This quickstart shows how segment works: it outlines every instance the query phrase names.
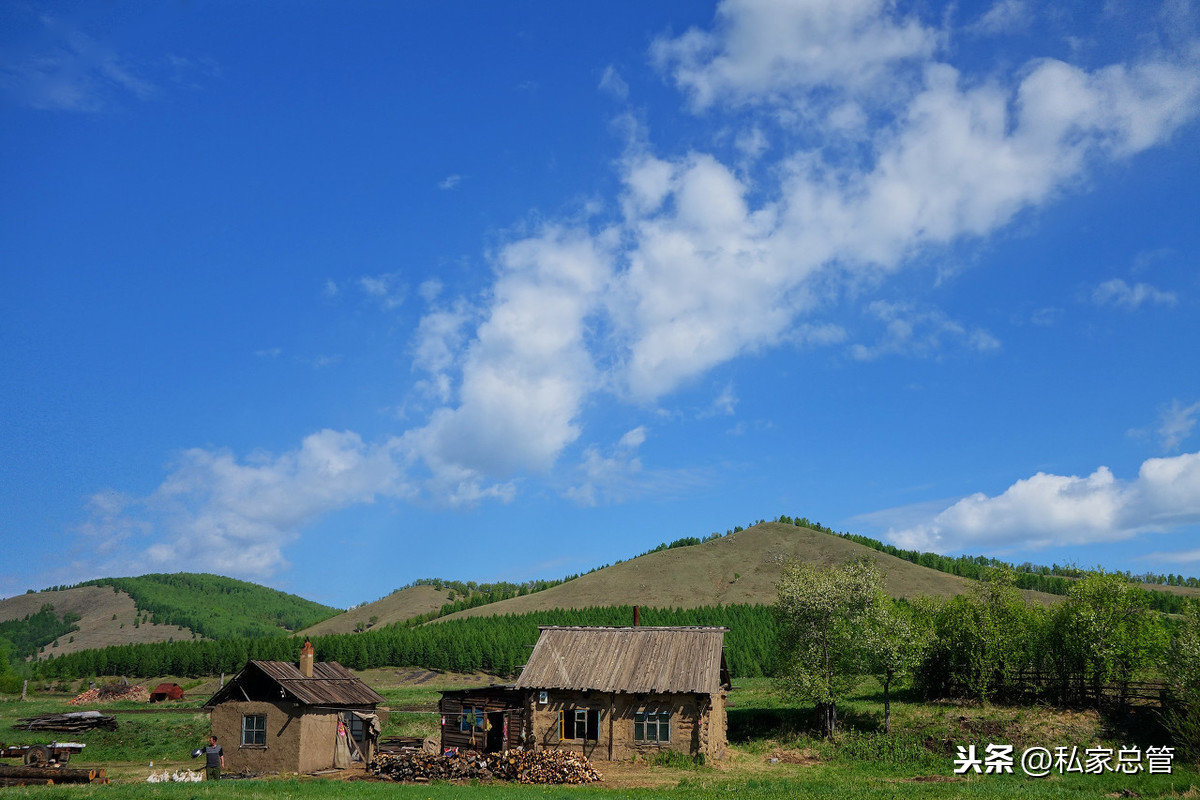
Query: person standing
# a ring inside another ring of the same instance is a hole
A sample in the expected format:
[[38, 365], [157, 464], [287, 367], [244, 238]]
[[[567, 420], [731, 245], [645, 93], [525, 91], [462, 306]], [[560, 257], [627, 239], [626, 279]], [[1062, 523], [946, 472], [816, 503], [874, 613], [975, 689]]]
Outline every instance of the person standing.
[[214, 735], [210, 735], [209, 741], [209, 745], [203, 748], [203, 752], [206, 760], [205, 765], [205, 780], [219, 780], [221, 776], [221, 772], [224, 767], [224, 760], [223, 749], [218, 743], [218, 738]]

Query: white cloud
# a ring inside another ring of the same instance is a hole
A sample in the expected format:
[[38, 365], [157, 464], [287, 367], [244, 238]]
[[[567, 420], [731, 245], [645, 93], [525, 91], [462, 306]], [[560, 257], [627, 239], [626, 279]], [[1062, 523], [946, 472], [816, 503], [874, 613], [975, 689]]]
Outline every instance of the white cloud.
[[967, 28], [971, 32], [984, 35], [1008, 34], [1023, 31], [1028, 29], [1033, 18], [1027, 2], [1023, 0], [998, 0], [980, 19]]
[[[934, 59], [937, 35], [914, 18], [898, 17], [883, 0], [808, 3], [731, 0], [720, 5], [715, 28], [654, 42], [657, 62], [704, 114], [741, 113], [748, 103], [767, 113], [741, 132], [778, 126], [791, 150], [747, 173], [700, 149], [676, 155], [658, 154], [635, 123], [621, 165], [620, 221], [597, 233], [578, 223], [555, 225], [504, 249], [476, 331], [466, 334], [457, 356], [439, 349], [441, 362], [462, 371], [456, 398], [448, 370], [438, 391], [450, 399], [404, 439], [430, 472], [431, 487], [544, 472], [582, 435], [578, 414], [588, 397], [603, 390], [639, 402], [651, 402], [734, 358], [784, 343], [830, 345], [852, 338], [843, 326], [809, 319], [814, 310], [845, 297], [866, 297], [867, 311], [886, 326], [881, 341], [851, 349], [864, 362], [892, 352], [934, 356], [948, 345], [983, 354], [1001, 347], [996, 336], [976, 325], [905, 304], [869, 300], [881, 277], [915, 262], [921, 251], [994, 233], [1023, 211], [1038, 208], [1081, 182], [1094, 164], [1130, 155], [1163, 141], [1196, 113], [1200, 74], [1189, 61], [1164, 56], [1088, 70], [1050, 59], [1031, 60], [1011, 80], [974, 78]], [[807, 150], [802, 129], [812, 118], [796, 110], [811, 93], [828, 111], [820, 143]], [[733, 143], [747, 153], [760, 152], [766, 132]], [[837, 111], [842, 127], [827, 124]]]
[[456, 174], [451, 174], [438, 183], [438, 188], [442, 190], [454, 190], [463, 182], [463, 176]]
[[735, 147], [749, 159], [756, 159], [764, 153], [769, 147], [769, 141], [766, 135], [760, 127], [756, 126], [739, 133], [735, 140]]
[[733, 383], [729, 381], [718, 395], [713, 401], [710, 407], [702, 416], [724, 415], [726, 416], [735, 414], [738, 398]]
[[610, 258], [604, 236], [594, 237], [552, 226], [534, 237], [508, 244], [497, 257], [498, 274], [485, 315], [463, 356], [457, 406], [437, 408], [425, 426], [408, 431], [403, 437], [414, 458], [420, 458], [430, 471], [430, 488], [437, 494], [454, 496], [460, 487], [474, 482], [482, 487], [485, 478], [506, 477], [525, 471], [546, 474], [563, 448], [576, 440], [580, 433], [576, 418], [584, 398], [600, 384], [588, 347], [588, 322], [610, 278]]
[[608, 455], [604, 455], [597, 446], [586, 447], [578, 470], [583, 473], [583, 480], [580, 484], [567, 488], [565, 495], [580, 505], [595, 506], [604, 501], [621, 501], [637, 491], [637, 480], [642, 470], [641, 460], [637, 456], [637, 450], [646, 440], [646, 427], [640, 426], [625, 433]]
[[608, 65], [605, 69], [601, 77], [598, 88], [608, 93], [617, 99], [622, 100], [628, 99], [629, 93], [629, 86], [612, 65]]
[[1183, 406], [1177, 399], [1173, 399], [1170, 406], [1164, 408], [1160, 411], [1158, 433], [1163, 449], [1168, 452], [1177, 450], [1184, 440], [1190, 437], [1195, 428], [1200, 410], [1200, 401], [1189, 406]]
[[1168, 552], [1162, 551], [1151, 553], [1141, 557], [1144, 560], [1180, 564], [1186, 564], [1200, 562], [1200, 548], [1195, 550]]
[[593, 444], [584, 448], [580, 461], [569, 472], [576, 482], [561, 493], [581, 506], [589, 507], [622, 502], [649, 495], [662, 499], [694, 492], [698, 487], [711, 484], [714, 477], [703, 470], [689, 469], [646, 469], [637, 451], [647, 440], [646, 426], [639, 426], [623, 434], [616, 444], [605, 448]]
[[109, 45], [93, 39], [54, 17], [45, 14], [41, 19], [48, 42], [42, 50], [16, 54], [11, 49], [0, 64], [0, 87], [22, 103], [36, 109], [93, 113], [104, 110], [121, 98], [131, 96], [141, 100], [149, 100], [158, 92], [157, 86], [143, 76]]
[[1175, 305], [1177, 299], [1175, 294], [1158, 289], [1142, 282], [1131, 286], [1121, 279], [1115, 278], [1102, 283], [1093, 290], [1091, 298], [1097, 306], [1114, 306], [1128, 310], [1135, 310], [1147, 303], [1169, 306]]
[[1033, 325], [1040, 327], [1052, 327], [1059, 321], [1063, 314], [1062, 309], [1055, 307], [1046, 307], [1037, 309], [1030, 315], [1029, 322]]
[[421, 283], [418, 288], [418, 292], [423, 299], [428, 303], [433, 303], [441, 293], [444, 288], [442, 282], [436, 279], [430, 279]]
[[419, 323], [413, 355], [413, 368], [430, 372], [430, 378], [423, 388], [429, 389], [439, 402], [446, 403], [451, 399], [451, 370], [457, 365], [462, 353], [461, 349], [466, 335], [464, 329], [470, 318], [470, 312], [461, 301], [453, 309], [432, 311], [424, 316]]
[[1119, 481], [1107, 467], [1100, 467], [1087, 477], [1040, 474], [1018, 481], [996, 497], [977, 493], [957, 502], [922, 522], [887, 531], [886, 539], [902, 547], [943, 552], [993, 547], [1020, 547], [1039, 548], [1126, 540], [1144, 532], [1163, 531], [1200, 522], [1200, 452], [1144, 461], [1135, 480]]
[[[228, 451], [193, 449], [183, 452], [168, 477], [152, 495], [141, 499], [105, 492], [91, 498], [91, 519], [80, 529], [101, 561], [90, 565], [91, 571], [109, 569], [121, 574], [148, 569], [202, 571], [262, 578], [288, 566], [282, 551], [309, 525], [328, 512], [358, 504], [373, 502], [378, 496], [407, 494], [401, 472], [387, 445], [368, 446], [355, 433], [324, 430], [306, 437], [298, 449], [276, 456], [259, 453], [241, 460]], [[144, 546], [131, 546], [151, 538]]]
[[315, 370], [322, 370], [330, 368], [339, 364], [342, 360], [342, 355], [338, 354], [324, 354], [302, 360]]
[[885, 324], [885, 331], [880, 341], [872, 346], [856, 344], [849, 349], [855, 360], [870, 361], [886, 355], [901, 354], [922, 357], [928, 357], [941, 351], [946, 340], [954, 340], [967, 349], [979, 352], [988, 352], [1000, 349], [1000, 342], [987, 331], [977, 328], [970, 328], [948, 317], [939, 310], [919, 310], [909, 304], [874, 301], [866, 307], [869, 314]]
[[693, 109], [702, 110], [723, 101], [739, 104], [774, 100], [799, 90], [827, 86], [854, 93], [878, 91], [881, 83], [890, 83], [889, 76], [905, 62], [921, 62], [933, 52], [937, 35], [914, 19], [902, 19], [889, 12], [892, 4], [882, 0], [725, 0], [718, 7], [715, 33], [693, 28], [675, 39], [659, 38], [652, 45], [652, 57], [660, 68], [669, 73], [677, 87], [689, 95]]
[[400, 272], [392, 272], [371, 276], [364, 276], [358, 279], [358, 283], [361, 290], [377, 301], [386, 309], [391, 310], [401, 305], [405, 298], [406, 288], [402, 281]]

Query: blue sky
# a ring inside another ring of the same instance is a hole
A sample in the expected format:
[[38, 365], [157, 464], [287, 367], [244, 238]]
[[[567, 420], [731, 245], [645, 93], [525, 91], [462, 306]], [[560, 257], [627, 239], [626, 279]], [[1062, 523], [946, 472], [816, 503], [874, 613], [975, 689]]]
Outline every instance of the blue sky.
[[722, 3], [6, 3], [0, 11], [0, 395], [0, 596], [99, 576], [205, 570], [256, 581], [341, 607], [373, 600], [418, 577], [514, 581], [580, 572], [672, 540], [788, 513], [921, 550], [1200, 575], [1200, 224], [1200, 6], [1185, 0], [1140, 4], [1022, 0], [974, 3], [733, 0]]

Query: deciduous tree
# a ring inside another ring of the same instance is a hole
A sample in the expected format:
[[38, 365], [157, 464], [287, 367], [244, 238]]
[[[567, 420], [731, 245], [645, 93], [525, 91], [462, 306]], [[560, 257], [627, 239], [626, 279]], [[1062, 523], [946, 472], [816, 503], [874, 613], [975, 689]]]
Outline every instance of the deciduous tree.
[[835, 732], [837, 725], [836, 704], [869, 670], [869, 653], [864, 632], [868, 617], [880, 593], [882, 582], [880, 573], [874, 562], [864, 559], [833, 567], [793, 562], [786, 565], [777, 587], [776, 611], [778, 623], [779, 658], [776, 665], [781, 687], [786, 694], [815, 703], [822, 735], [829, 736]]

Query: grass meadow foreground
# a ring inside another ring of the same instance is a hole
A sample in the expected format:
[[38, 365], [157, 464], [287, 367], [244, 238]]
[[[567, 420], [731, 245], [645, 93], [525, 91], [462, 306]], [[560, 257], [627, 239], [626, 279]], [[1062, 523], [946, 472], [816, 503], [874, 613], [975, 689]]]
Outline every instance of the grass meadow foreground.
[[[15, 744], [71, 739], [89, 745], [68, 767], [104, 766], [113, 782], [108, 785], [5, 787], [0, 793], [11, 798], [163, 798], [167, 800], [325, 798], [337, 796], [339, 800], [487, 798], [522, 800], [561, 798], [960, 798], [1200, 797], [1200, 779], [1194, 767], [1173, 761], [1171, 774], [1150, 774], [1143, 760], [1141, 771], [1127, 773], [1024, 775], [1019, 755], [1030, 747], [1107, 748], [1114, 752], [1135, 745], [1142, 751], [1165, 744], [1151, 707], [1116, 717], [1080, 710], [919, 702], [903, 695], [893, 702], [892, 735], [881, 734], [882, 704], [877, 688], [869, 683], [838, 709], [843, 731], [831, 741], [813, 735], [811, 708], [793, 708], [780, 701], [768, 679], [739, 680], [729, 711], [730, 756], [722, 763], [700, 765], [685, 759], [665, 759], [658, 763], [596, 763], [605, 781], [587, 786], [524, 786], [500, 783], [407, 784], [369, 780], [360, 770], [332, 777], [284, 776], [224, 780], [218, 783], [146, 783], [149, 773], [198, 767], [188, 754], [208, 735], [207, 716], [199, 710], [208, 687], [198, 683], [187, 700], [164, 707], [130, 703], [104, 705], [118, 717], [119, 730], [64, 734], [16, 731], [11, 728], [17, 718], [82, 709], [66, 705], [72, 693], [34, 695], [28, 702], [0, 701], [0, 742]], [[435, 735], [439, 723], [435, 710], [440, 690], [490, 681], [487, 676], [458, 676], [389, 669], [366, 671], [362, 677], [387, 698], [393, 710], [384, 736]], [[973, 744], [981, 755], [988, 744], [1012, 744], [1017, 755], [1013, 773], [954, 775], [956, 746]]]

